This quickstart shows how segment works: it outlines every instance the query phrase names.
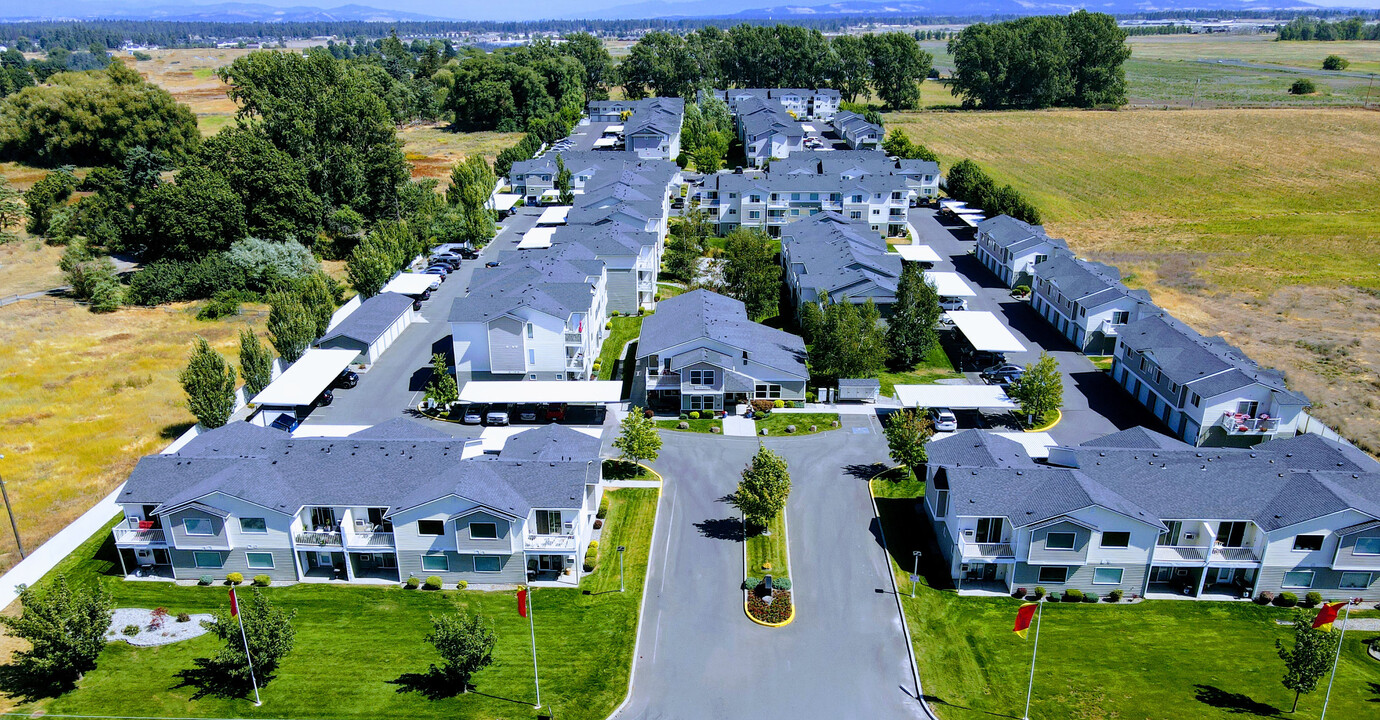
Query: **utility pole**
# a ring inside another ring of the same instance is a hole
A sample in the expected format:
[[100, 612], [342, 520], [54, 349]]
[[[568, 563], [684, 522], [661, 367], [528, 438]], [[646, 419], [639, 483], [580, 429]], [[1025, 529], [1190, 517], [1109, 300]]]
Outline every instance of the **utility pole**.
[[621, 545], [617, 547], [617, 550], [619, 559], [620, 571], [620, 592], [625, 592], [624, 575], [624, 558], [625, 546]]
[[1369, 79], [1366, 99], [1365, 106], [1369, 106], [1370, 103], [1371, 93], [1375, 78], [1375, 73], [1370, 73]]
[[911, 598], [915, 598], [915, 591], [919, 576], [918, 569], [918, 565], [921, 555], [921, 551], [916, 550], [913, 551], [914, 561], [914, 570], [910, 578], [911, 582]]
[[[9, 500], [5, 483], [2, 476], [0, 476], [0, 494], [3, 498], [12, 528], [18, 550], [22, 559], [27, 556], [23, 547], [13, 510]], [[4, 459], [5, 455], [0, 455], [0, 460]]]

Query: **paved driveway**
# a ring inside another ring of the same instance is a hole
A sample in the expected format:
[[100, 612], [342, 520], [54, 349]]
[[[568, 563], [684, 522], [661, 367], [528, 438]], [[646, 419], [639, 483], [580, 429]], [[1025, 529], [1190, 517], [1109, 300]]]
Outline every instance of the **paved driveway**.
[[766, 444], [787, 457], [794, 486], [787, 510], [790, 554], [798, 617], [791, 625], [777, 629], [755, 625], [744, 615], [740, 585], [744, 565], [739, 516], [722, 498], [734, 490], [740, 472], [757, 448], [757, 439], [664, 432], [665, 443], [655, 467], [665, 478], [629, 702], [619, 719], [696, 720], [759, 715], [803, 719], [924, 717], [917, 702], [906, 643], [887, 573], [889, 563], [873, 532], [873, 516], [863, 468], [885, 459], [885, 448], [875, 416], [845, 416], [843, 429], [807, 437], [766, 439]]
[[[975, 244], [973, 240], [962, 240], [938, 220], [934, 209], [912, 208], [908, 218], [918, 234], [920, 243], [930, 245], [944, 260], [936, 269], [956, 271], [965, 277], [979, 294], [969, 300], [969, 310], [992, 311], [1029, 350], [1024, 353], [1009, 353], [1008, 360], [1024, 365], [1037, 360], [1042, 349], [1056, 358], [1064, 378], [1064, 399], [1063, 420], [1049, 432], [1058, 443], [1075, 444], [1140, 424], [1167, 433], [1160, 421], [1138, 404], [1105, 373], [1098, 369], [1068, 341], [1035, 312], [1028, 302], [1013, 299], [1004, 285], [970, 253]], [[976, 373], [968, 373], [973, 382], [980, 382]], [[962, 237], [972, 237], [965, 227]]]

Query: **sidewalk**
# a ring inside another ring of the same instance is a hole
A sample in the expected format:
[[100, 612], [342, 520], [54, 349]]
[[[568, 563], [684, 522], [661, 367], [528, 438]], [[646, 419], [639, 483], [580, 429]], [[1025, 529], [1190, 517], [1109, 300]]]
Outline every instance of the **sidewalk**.
[[122, 511], [120, 506], [114, 501], [123, 488], [122, 484], [84, 514], [56, 534], [6, 573], [0, 577], [0, 608], [7, 607], [19, 596], [18, 585], [31, 585], [38, 581], [81, 544]]
[[743, 417], [739, 415], [727, 415], [722, 419], [724, 435], [729, 436], [751, 437], [756, 435], [756, 426], [754, 421]]

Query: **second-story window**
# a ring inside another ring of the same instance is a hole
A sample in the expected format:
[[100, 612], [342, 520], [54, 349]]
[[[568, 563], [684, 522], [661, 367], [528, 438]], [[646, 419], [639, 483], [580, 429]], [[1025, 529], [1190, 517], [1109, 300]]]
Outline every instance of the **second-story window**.
[[444, 521], [438, 520], [419, 520], [417, 523], [417, 531], [419, 535], [428, 536], [440, 536], [444, 534]]
[[526, 337], [531, 340], [534, 336], [534, 325], [531, 323], [526, 323]]
[[1293, 550], [1298, 551], [1314, 551], [1321, 550], [1323, 543], [1324, 535], [1300, 535], [1296, 536], [1293, 546]]
[[266, 522], [264, 518], [240, 518], [240, 524], [242, 533], [262, 534], [267, 532], [266, 526]]
[[712, 385], [714, 382], [714, 370], [690, 370], [690, 381], [692, 385]]
[[471, 522], [469, 525], [471, 539], [495, 539], [498, 537], [496, 523], [488, 522]]
[[190, 536], [209, 536], [215, 534], [214, 527], [212, 521], [207, 518], [190, 518], [184, 518], [183, 523], [185, 533]]
[[1125, 548], [1129, 547], [1130, 532], [1122, 531], [1115, 531], [1111, 532], [1102, 532], [1101, 547], [1108, 548]]
[[1111, 319], [1111, 323], [1117, 325], [1122, 325], [1127, 323], [1129, 319], [1129, 311], [1113, 311]]
[[1076, 538], [1075, 533], [1069, 532], [1049, 532], [1046, 537], [1046, 548], [1052, 550], [1070, 550], [1074, 549]]

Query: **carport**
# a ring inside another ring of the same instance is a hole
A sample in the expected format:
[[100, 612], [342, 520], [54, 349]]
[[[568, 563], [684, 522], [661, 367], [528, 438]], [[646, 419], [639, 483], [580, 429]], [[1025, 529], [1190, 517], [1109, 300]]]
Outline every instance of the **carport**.
[[948, 311], [944, 316], [952, 321], [967, 342], [967, 348], [961, 348], [965, 357], [975, 353], [988, 353], [1001, 359], [996, 362], [1004, 361], [1004, 353], [1025, 352], [1026, 348], [993, 313], [985, 311]]
[[913, 245], [897, 245], [893, 246], [903, 261], [925, 263], [932, 265], [941, 261], [942, 259], [929, 245]]
[[314, 348], [306, 351], [301, 357], [250, 401], [259, 408], [250, 421], [261, 426], [269, 426], [280, 414], [287, 413], [300, 420], [308, 414], [316, 400], [358, 356], [358, 351], [351, 349], [328, 349]]
[[518, 403], [558, 403], [595, 405], [621, 402], [622, 383], [618, 381], [552, 381], [522, 380], [518, 381], [471, 381], [465, 384], [459, 394], [459, 401], [467, 403], [493, 403], [497, 402]]
[[407, 296], [419, 296], [438, 286], [440, 281], [438, 276], [419, 273], [404, 273], [398, 275], [382, 288], [381, 293], [394, 293]]
[[490, 208], [503, 217], [510, 213], [522, 197], [522, 194], [512, 193], [495, 193], [490, 200]]
[[926, 271], [923, 276], [934, 285], [938, 295], [942, 297], [974, 297], [978, 294], [962, 277], [959, 273], [946, 271]]
[[532, 249], [541, 249], [550, 248], [553, 242], [553, 237], [556, 227], [535, 227], [524, 234], [517, 245], [517, 249], [521, 250]]
[[542, 226], [563, 225], [567, 223], [567, 216], [571, 209], [571, 206], [565, 205], [547, 206], [542, 212], [537, 221], [536, 226]]
[[1008, 411], [1019, 407], [999, 385], [897, 384], [895, 388], [895, 396], [903, 407], [912, 408], [942, 408], [972, 410], [995, 410]]
[[391, 292], [385, 292], [371, 297], [318, 341], [317, 347], [327, 349], [339, 348], [356, 350], [359, 363], [371, 364], [376, 361], [413, 321], [413, 299], [405, 295]]

